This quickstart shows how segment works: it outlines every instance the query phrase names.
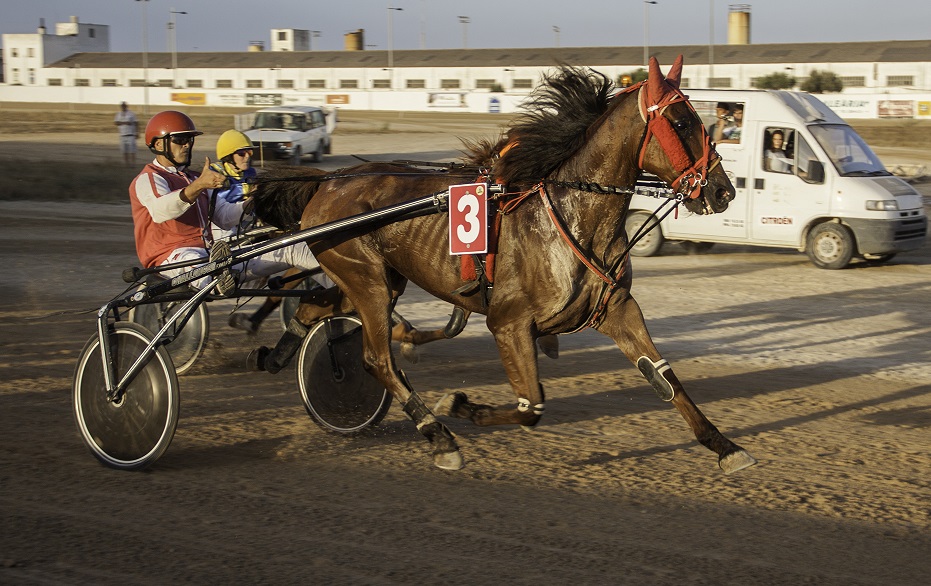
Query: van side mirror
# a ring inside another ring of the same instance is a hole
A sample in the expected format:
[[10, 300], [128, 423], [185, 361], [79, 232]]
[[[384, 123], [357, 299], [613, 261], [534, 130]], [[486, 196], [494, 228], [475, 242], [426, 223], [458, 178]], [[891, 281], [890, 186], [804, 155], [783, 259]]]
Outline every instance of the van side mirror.
[[809, 163], [807, 173], [807, 182], [811, 183], [820, 184], [824, 182], [825, 176], [824, 167], [822, 162], [817, 160], [811, 160]]

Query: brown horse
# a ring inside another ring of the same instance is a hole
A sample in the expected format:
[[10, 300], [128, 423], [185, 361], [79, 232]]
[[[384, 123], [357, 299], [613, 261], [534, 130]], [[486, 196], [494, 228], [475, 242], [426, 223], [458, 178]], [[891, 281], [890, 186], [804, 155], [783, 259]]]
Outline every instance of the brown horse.
[[[309, 244], [319, 262], [338, 287], [298, 310], [297, 319], [307, 325], [322, 313], [355, 308], [363, 324], [365, 368], [390, 391], [432, 445], [435, 466], [456, 470], [464, 464], [454, 437], [414, 391], [393, 358], [390, 344], [392, 307], [409, 280], [435, 296], [468, 311], [485, 314], [517, 401], [517, 406], [499, 407], [472, 403], [461, 391], [444, 397], [434, 409], [437, 415], [467, 418], [479, 425], [514, 424], [532, 428], [544, 411], [544, 391], [538, 379], [535, 339], [592, 327], [612, 338], [627, 358], [638, 367], [660, 396], [678, 409], [702, 444], [718, 454], [720, 468], [729, 473], [756, 463], [749, 454], [719, 432], [692, 401], [651, 340], [638, 305], [630, 294], [631, 275], [625, 221], [634, 182], [643, 170], [658, 176], [677, 192], [688, 210], [701, 214], [722, 212], [735, 194], [697, 113], [679, 89], [681, 55], [665, 78], [652, 58], [647, 81], [612, 96], [610, 81], [593, 71], [562, 67], [534, 92], [523, 112], [500, 141], [470, 144], [472, 163], [493, 158], [485, 180], [505, 186], [504, 193], [490, 197], [500, 225], [491, 293], [486, 295], [463, 278], [459, 259], [449, 255], [447, 214], [434, 214], [344, 233]], [[264, 183], [256, 192], [257, 215], [275, 225], [291, 224], [300, 216], [301, 227], [311, 227], [446, 190], [449, 185], [474, 181], [477, 173], [467, 167], [427, 172], [407, 164], [369, 163], [337, 172], [324, 181]]]

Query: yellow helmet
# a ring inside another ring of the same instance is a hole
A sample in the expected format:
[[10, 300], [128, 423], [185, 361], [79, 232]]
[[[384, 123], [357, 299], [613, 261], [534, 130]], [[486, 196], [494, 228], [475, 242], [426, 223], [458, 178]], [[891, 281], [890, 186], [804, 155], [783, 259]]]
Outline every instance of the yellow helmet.
[[235, 130], [228, 130], [221, 135], [217, 141], [216, 150], [217, 158], [222, 159], [232, 154], [239, 149], [252, 148], [252, 144], [249, 138], [242, 132]]

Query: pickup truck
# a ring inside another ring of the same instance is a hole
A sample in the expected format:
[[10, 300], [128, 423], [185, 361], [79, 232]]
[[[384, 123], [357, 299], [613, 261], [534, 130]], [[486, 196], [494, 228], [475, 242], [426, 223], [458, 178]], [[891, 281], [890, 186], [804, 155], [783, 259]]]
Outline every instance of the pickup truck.
[[314, 162], [321, 162], [324, 154], [332, 153], [331, 134], [336, 128], [336, 113], [318, 107], [304, 106], [281, 106], [262, 109], [256, 112], [251, 127], [244, 132], [254, 145], [254, 157], [261, 161], [268, 159], [288, 159], [291, 164], [299, 165], [304, 154], [311, 154]]

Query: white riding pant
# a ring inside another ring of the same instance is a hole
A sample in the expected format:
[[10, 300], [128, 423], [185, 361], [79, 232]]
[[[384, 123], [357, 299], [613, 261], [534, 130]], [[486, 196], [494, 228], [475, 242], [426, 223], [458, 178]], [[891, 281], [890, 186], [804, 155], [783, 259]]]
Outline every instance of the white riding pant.
[[[233, 266], [233, 270], [242, 273], [241, 283], [259, 280], [283, 272], [292, 267], [298, 268], [302, 270], [312, 270], [318, 268], [319, 264], [313, 256], [305, 242], [300, 242], [286, 247], [279, 248], [247, 261]], [[163, 265], [198, 259], [208, 260], [208, 252], [205, 248], [191, 247], [185, 247], [174, 250], [161, 264]], [[178, 268], [173, 268], [160, 271], [162, 275], [168, 278], [174, 278], [190, 271], [199, 265]], [[189, 284], [198, 289], [212, 281], [212, 275], [207, 275]], [[333, 284], [324, 274], [314, 278], [327, 287]]]

